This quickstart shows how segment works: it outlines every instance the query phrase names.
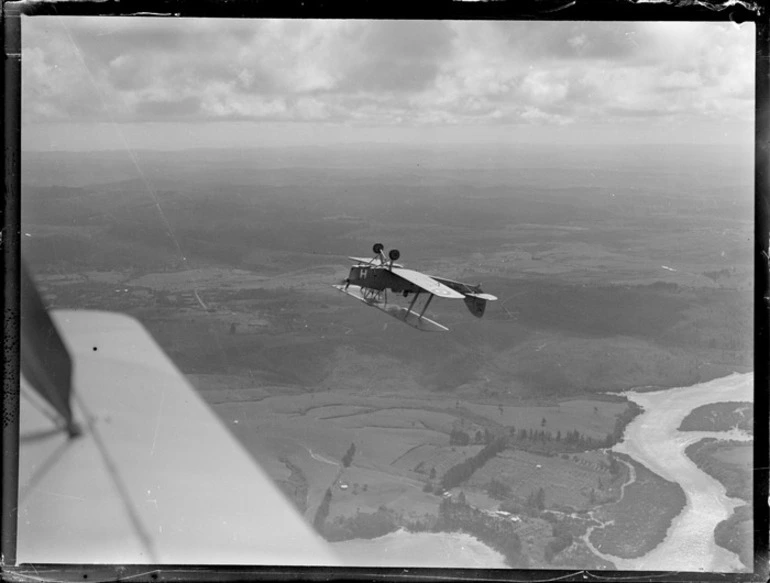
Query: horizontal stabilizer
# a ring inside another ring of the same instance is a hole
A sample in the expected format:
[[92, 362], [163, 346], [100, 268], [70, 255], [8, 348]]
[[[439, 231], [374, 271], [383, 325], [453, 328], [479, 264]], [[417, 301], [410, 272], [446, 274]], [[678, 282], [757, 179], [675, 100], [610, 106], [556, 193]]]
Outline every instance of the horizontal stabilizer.
[[476, 298], [487, 301], [494, 301], [498, 299], [497, 297], [491, 294], [483, 293], [467, 293], [466, 295], [470, 297]]

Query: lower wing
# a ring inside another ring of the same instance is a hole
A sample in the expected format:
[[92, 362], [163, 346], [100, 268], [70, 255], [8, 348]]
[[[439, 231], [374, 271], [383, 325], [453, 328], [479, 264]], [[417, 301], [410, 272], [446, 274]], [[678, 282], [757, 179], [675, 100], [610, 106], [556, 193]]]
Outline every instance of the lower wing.
[[409, 325], [419, 330], [431, 332], [440, 332], [449, 331], [449, 328], [425, 316], [403, 307], [392, 304], [387, 305], [364, 297], [359, 286], [351, 285], [347, 286], [341, 285], [333, 285], [337, 290], [357, 299], [370, 306], [376, 308]]

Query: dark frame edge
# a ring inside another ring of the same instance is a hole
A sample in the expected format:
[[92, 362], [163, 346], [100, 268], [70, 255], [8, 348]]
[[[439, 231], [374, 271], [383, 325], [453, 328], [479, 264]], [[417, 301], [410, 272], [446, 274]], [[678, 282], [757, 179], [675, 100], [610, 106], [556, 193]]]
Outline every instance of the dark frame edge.
[[770, 273], [770, 259], [768, 246], [770, 242], [769, 220], [770, 216], [770, 19], [766, 11], [756, 22], [755, 118], [755, 256], [754, 399], [755, 420], [754, 425], [754, 498], [753, 511], [754, 533], [754, 573], [765, 582], [770, 576], [770, 554], [768, 550], [768, 493], [768, 482], [770, 478], [768, 448], [768, 425], [766, 415], [768, 411], [768, 388], [770, 384], [770, 288], [768, 284]]
[[4, 52], [2, 79], [4, 100], [3, 123], [3, 166], [4, 184], [2, 218], [2, 237], [0, 241], [3, 281], [3, 403], [2, 466], [3, 470], [0, 527], [0, 567], [16, 564], [16, 554], [19, 442], [19, 321], [20, 211], [21, 102], [21, 9], [18, 3], [10, 2], [3, 5], [2, 16], [2, 36]]
[[18, 359], [19, 339], [19, 292], [18, 277], [20, 258], [20, 176], [21, 96], [20, 92], [21, 40], [20, 10], [18, 4], [8, 3], [3, 6], [2, 19], [2, 35], [4, 52], [2, 86], [4, 96], [3, 127], [4, 150], [2, 159], [4, 180], [1, 253], [3, 280], [3, 429], [3, 469], [1, 534], [2, 566], [15, 564], [16, 558], [17, 506], [18, 483], [19, 363]]
[[[115, 580], [128, 577], [137, 581], [210, 581], [214, 569], [217, 580], [230, 581], [251, 580], [300, 581], [389, 580], [416, 581], [446, 578], [445, 570], [348, 568], [341, 572], [330, 572], [326, 569], [212, 565], [196, 567], [177, 565], [17, 565], [16, 559], [19, 429], [19, 303], [21, 171], [21, 14], [89, 15], [87, 6], [97, 4], [101, 13], [126, 14], [126, 5], [110, 0], [103, 3], [48, 2], [33, 3], [22, 1], [3, 3], [0, 31], [4, 52], [2, 87], [4, 97], [3, 128], [4, 151], [2, 159], [5, 183], [0, 228], [0, 259], [3, 277], [3, 382], [2, 489], [0, 525], [0, 566], [4, 578], [10, 581], [26, 581], [29, 574], [43, 579], [47, 573], [61, 580], [107, 579]], [[770, 385], [770, 131], [770, 15], [767, 9], [748, 16], [756, 25], [755, 116], [755, 265], [754, 394], [755, 400], [754, 495], [754, 572], [727, 575], [733, 581], [769, 581], [770, 563], [768, 522], [769, 470], [767, 410]], [[626, 579], [656, 581], [725, 580], [725, 574], [601, 571], [576, 571], [571, 574], [530, 571], [523, 577], [512, 577], [509, 571], [482, 570], [474, 573], [455, 573], [451, 580], [478, 581], [549, 580], [548, 574], [563, 581], [602, 581]], [[269, 1], [253, 3], [255, 14], [229, 15], [244, 17], [259, 15], [267, 18], [273, 9], [282, 18], [335, 18], [319, 3], [308, 2], [306, 15], [299, 9], [291, 16]], [[567, 10], [531, 15], [500, 15], [499, 18], [558, 20], [583, 19], [587, 14]], [[449, 11], [448, 18], [495, 18], [488, 6], [474, 14]], [[168, 16], [206, 16], [193, 9]], [[712, 12], [712, 17], [699, 20], [726, 20], [725, 16]], [[681, 20], [692, 20], [692, 12], [683, 10]], [[288, 12], [296, 2], [289, 1], [285, 5]], [[392, 8], [403, 13], [409, 13], [395, 4]], [[419, 18], [420, 10], [405, 18]], [[614, 16], [606, 14], [600, 20], [613, 20]], [[244, 5], [237, 0], [222, 5]], [[191, 6], [212, 6], [205, 1]], [[181, 5], [174, 0], [159, 4]], [[390, 11], [385, 9], [385, 14], [374, 18], [387, 18]]]
[[716, 0], [695, 2], [691, 0], [500, 0], [487, 1], [447, 0], [423, 0], [417, 3], [400, 0], [249, 0], [21, 0], [22, 10], [27, 15], [100, 15], [190, 17], [251, 18], [255, 17], [301, 19], [309, 18], [332, 19], [342, 18], [405, 19], [450, 19], [471, 20], [484, 19], [547, 20], [625, 20], [632, 11], [634, 20], [675, 20], [721, 21], [732, 20], [738, 23], [757, 20], [766, 11], [761, 0]]

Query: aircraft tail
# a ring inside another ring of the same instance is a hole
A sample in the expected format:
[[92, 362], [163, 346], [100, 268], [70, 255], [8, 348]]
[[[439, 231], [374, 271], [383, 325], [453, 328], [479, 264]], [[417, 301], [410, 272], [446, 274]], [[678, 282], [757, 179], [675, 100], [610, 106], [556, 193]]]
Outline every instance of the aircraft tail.
[[465, 295], [464, 301], [470, 313], [479, 318], [483, 316], [485, 309], [487, 301], [484, 299], [470, 295]]

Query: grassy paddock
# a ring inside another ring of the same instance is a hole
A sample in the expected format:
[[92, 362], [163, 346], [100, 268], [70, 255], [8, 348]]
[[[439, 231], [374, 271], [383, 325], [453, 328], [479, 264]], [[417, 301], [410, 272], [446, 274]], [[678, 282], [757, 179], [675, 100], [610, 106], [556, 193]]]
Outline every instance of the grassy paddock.
[[752, 501], [753, 443], [717, 440], [713, 438], [706, 438], [688, 446], [685, 451], [686, 455], [702, 470], [717, 480], [725, 486], [727, 496], [741, 499], [747, 502]]
[[591, 543], [601, 552], [628, 559], [642, 556], [654, 548], [664, 540], [672, 521], [682, 510], [686, 504], [686, 497], [680, 486], [664, 479], [624, 454], [615, 454], [620, 458], [633, 465], [637, 479], [626, 487], [623, 498], [617, 502], [603, 506], [597, 511], [597, 515], [606, 525], [596, 529], [590, 535]]
[[699, 406], [693, 410], [682, 422], [679, 428], [680, 431], [727, 431], [736, 428], [749, 432], [753, 432], [753, 404], [749, 402], [722, 402]]

